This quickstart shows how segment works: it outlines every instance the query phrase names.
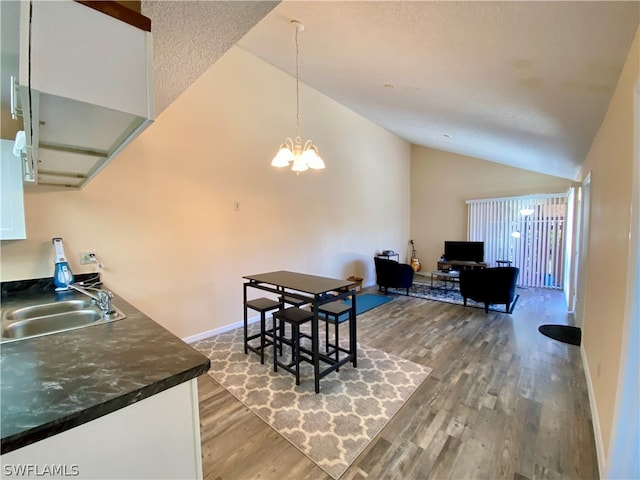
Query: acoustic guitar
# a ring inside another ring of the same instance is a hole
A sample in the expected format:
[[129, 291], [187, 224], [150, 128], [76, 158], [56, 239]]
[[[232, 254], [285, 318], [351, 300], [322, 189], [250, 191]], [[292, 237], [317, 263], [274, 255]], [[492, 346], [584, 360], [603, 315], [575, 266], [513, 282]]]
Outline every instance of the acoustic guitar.
[[412, 248], [412, 254], [410, 262], [412, 269], [416, 272], [420, 271], [422, 268], [422, 266], [419, 260], [416, 255], [416, 251], [413, 240], [410, 240], [410, 241]]

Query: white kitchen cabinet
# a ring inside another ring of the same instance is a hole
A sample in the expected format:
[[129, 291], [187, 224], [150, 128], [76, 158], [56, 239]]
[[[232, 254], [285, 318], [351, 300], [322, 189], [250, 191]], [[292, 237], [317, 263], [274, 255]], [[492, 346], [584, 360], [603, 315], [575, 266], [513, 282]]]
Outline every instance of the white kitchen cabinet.
[[0, 140], [0, 161], [1, 169], [0, 176], [1, 188], [0, 239], [5, 240], [26, 239], [23, 186], [21, 159], [13, 155], [13, 141], [7, 140]]
[[30, 74], [30, 86], [41, 94], [48, 94], [146, 118], [151, 118], [151, 34], [103, 13], [71, 0], [55, 1], [32, 1], [30, 43], [28, 24], [22, 28], [29, 19], [29, 2], [22, 2], [20, 41], [20, 84], [28, 87]]
[[[25, 478], [42, 478], [44, 470], [53, 468], [64, 469], [66, 473], [59, 473], [56, 477], [68, 476], [79, 479], [202, 479], [202, 470], [197, 385], [197, 379], [193, 379], [97, 419], [30, 445], [2, 455], [2, 470], [4, 475]], [[18, 469], [23, 468], [31, 465], [31, 470], [18, 475]]]
[[21, 2], [19, 17], [19, 58], [18, 95], [23, 113], [28, 146], [25, 162], [29, 168], [37, 171], [34, 180], [39, 184], [81, 188], [101, 170], [104, 166], [149, 125], [153, 118], [152, 37], [150, 33], [72, 0], [41, 1]]

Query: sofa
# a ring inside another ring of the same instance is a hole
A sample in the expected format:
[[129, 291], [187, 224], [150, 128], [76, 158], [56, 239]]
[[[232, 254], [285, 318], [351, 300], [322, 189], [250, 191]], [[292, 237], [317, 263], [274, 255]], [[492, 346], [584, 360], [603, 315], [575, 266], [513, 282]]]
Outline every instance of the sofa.
[[374, 257], [376, 273], [376, 280], [378, 287], [386, 293], [388, 288], [400, 288], [406, 289], [407, 295], [413, 283], [414, 270], [410, 265], [379, 257]]
[[485, 304], [485, 312], [488, 312], [489, 304], [504, 304], [507, 313], [512, 313], [515, 296], [516, 283], [519, 275], [519, 269], [516, 267], [495, 267], [493, 268], [461, 270], [459, 276], [460, 288], [460, 292], [464, 300], [464, 305], [466, 306], [468, 298]]

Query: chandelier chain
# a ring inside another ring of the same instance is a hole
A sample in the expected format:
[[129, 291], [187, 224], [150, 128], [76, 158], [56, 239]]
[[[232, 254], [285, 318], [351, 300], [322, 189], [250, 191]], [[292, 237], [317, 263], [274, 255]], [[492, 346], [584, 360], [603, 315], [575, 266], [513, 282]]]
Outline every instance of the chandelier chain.
[[295, 34], [296, 61], [296, 116], [297, 132], [297, 136], [300, 137], [300, 119], [299, 96], [299, 52], [298, 39], [299, 29], [300, 28], [296, 27]]

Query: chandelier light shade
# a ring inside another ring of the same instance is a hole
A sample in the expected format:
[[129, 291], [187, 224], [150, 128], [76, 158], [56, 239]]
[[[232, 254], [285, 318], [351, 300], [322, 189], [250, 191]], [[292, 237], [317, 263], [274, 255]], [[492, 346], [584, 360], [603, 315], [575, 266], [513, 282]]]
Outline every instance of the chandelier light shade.
[[292, 163], [292, 170], [298, 174], [309, 169], [325, 169], [325, 163], [319, 155], [318, 149], [309, 138], [303, 145], [300, 135], [300, 118], [299, 95], [299, 60], [298, 33], [304, 30], [304, 25], [300, 22], [296, 20], [290, 21], [295, 27], [296, 67], [296, 119], [297, 133], [293, 141], [289, 136], [285, 139], [272, 161], [271, 165], [279, 168], [286, 167]]

